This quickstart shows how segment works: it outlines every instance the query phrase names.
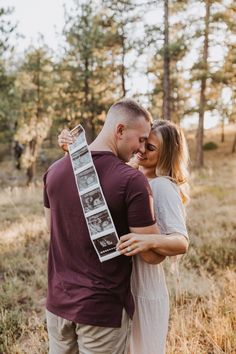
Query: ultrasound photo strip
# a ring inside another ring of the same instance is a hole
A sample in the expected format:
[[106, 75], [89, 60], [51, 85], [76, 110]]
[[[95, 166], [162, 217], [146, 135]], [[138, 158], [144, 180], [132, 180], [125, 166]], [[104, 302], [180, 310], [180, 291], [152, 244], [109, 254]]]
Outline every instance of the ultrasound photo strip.
[[87, 225], [91, 240], [98, 256], [101, 262], [111, 259], [120, 255], [120, 252], [116, 250], [116, 246], [119, 240], [112, 218], [105, 199], [101, 188], [97, 172], [95, 168], [91, 154], [88, 147], [84, 130], [82, 126], [78, 124], [71, 132], [74, 140], [72, 144], [69, 145], [69, 152], [75, 178], [77, 188]]
[[85, 132], [82, 126], [80, 124], [70, 131], [70, 132], [74, 141], [72, 142], [74, 143], [70, 144], [69, 149], [70, 153], [71, 153], [76, 150], [80, 147], [86, 144], [87, 146], [86, 141]]
[[89, 151], [87, 146], [84, 146], [78, 150], [74, 151], [71, 155], [71, 157], [73, 161], [73, 167], [75, 171], [82, 168], [91, 162]]
[[100, 190], [99, 185], [98, 187], [81, 195], [81, 199], [84, 211], [86, 215], [86, 217], [91, 215], [101, 210], [102, 209], [106, 208], [106, 203], [102, 194]]

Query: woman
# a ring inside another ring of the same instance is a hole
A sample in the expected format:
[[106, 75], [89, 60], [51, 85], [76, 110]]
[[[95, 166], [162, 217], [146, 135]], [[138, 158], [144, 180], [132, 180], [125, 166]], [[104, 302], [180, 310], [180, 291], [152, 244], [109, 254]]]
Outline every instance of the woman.
[[[185, 223], [184, 205], [188, 198], [186, 191], [188, 153], [185, 139], [180, 129], [174, 124], [168, 121], [155, 121], [146, 145], [146, 150], [144, 154], [138, 154], [130, 164], [141, 171], [148, 179], [153, 193], [155, 212], [161, 235], [147, 235], [129, 234], [120, 238], [119, 251], [128, 256], [136, 255], [133, 260], [132, 287], [135, 303], [135, 313], [132, 325], [131, 344], [130, 354], [165, 354], [165, 345], [168, 327], [169, 309], [169, 298], [162, 264], [155, 265], [144, 262], [137, 253], [151, 248], [161, 255], [170, 256], [185, 253], [188, 246], [188, 236]], [[59, 135], [59, 145], [67, 144], [67, 131]]]
[[188, 201], [187, 188], [187, 180], [188, 174], [187, 170], [188, 156], [188, 152], [185, 139], [180, 129], [174, 124], [168, 121], [157, 121], [153, 124], [151, 132], [146, 145], [146, 150], [143, 155], [139, 154], [135, 157], [135, 161], [140, 171], [148, 178], [153, 194], [156, 217], [158, 226], [162, 235], [150, 235], [146, 236], [131, 234], [121, 237], [121, 241], [119, 249], [128, 256], [137, 254], [133, 260], [133, 269], [131, 282], [132, 286], [132, 290], [135, 302], [135, 312], [132, 325], [131, 340], [131, 354], [161, 354], [165, 353], [165, 346], [168, 327], [169, 309], [169, 298], [162, 264], [153, 265], [144, 262], [137, 253], [150, 249], [150, 244], [153, 248], [157, 248], [158, 253], [165, 255], [175, 255], [186, 252], [187, 247], [188, 235], [186, 230], [184, 204]]

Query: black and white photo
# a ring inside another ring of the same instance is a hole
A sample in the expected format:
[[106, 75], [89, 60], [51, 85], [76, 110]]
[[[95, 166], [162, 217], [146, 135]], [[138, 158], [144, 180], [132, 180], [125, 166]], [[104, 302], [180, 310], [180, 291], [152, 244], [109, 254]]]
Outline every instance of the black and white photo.
[[76, 170], [85, 166], [91, 161], [90, 154], [87, 146], [85, 146], [71, 154], [72, 162], [73, 162], [73, 166], [74, 170]]
[[98, 213], [87, 218], [88, 223], [91, 234], [91, 235], [95, 235], [109, 229], [113, 228], [112, 222], [107, 210], [105, 210]]
[[74, 141], [73, 144], [70, 145], [70, 149], [73, 150], [77, 147], [79, 146], [86, 141], [85, 134], [85, 133], [82, 127], [80, 126], [78, 126], [71, 130], [71, 134], [73, 138]]
[[112, 253], [116, 251], [116, 245], [118, 241], [117, 238], [116, 234], [114, 232], [112, 233], [98, 238], [93, 241], [95, 245], [97, 250], [99, 253], [101, 257], [107, 254], [108, 254]]
[[100, 190], [100, 188], [97, 188], [81, 196], [81, 198], [85, 213], [89, 212], [90, 211], [95, 210], [105, 205], [105, 203], [104, 199]]
[[95, 170], [93, 166], [92, 166], [77, 174], [76, 173], [76, 177], [78, 185], [80, 192], [99, 183], [98, 180]]

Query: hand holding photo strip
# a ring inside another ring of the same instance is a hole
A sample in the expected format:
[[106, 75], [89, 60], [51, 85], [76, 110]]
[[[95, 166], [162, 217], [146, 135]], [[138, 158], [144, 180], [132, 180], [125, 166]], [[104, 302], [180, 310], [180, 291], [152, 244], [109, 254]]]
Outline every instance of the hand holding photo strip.
[[74, 141], [73, 143], [69, 145], [69, 152], [75, 178], [77, 188], [89, 232], [91, 241], [101, 262], [111, 259], [120, 255], [120, 252], [116, 250], [116, 246], [119, 240], [111, 215], [102, 191], [97, 173], [88, 146], [84, 130], [82, 126], [78, 125], [71, 131]]

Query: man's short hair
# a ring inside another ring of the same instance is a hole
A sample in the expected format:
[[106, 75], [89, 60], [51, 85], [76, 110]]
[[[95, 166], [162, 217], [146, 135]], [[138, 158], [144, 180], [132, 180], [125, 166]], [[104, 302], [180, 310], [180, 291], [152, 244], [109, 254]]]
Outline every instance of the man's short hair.
[[120, 115], [123, 118], [127, 119], [127, 121], [133, 121], [133, 122], [139, 117], [144, 117], [146, 121], [152, 124], [152, 117], [150, 113], [136, 101], [132, 99], [125, 98], [118, 101], [111, 106], [108, 112], [107, 117], [108, 119], [116, 115]]

